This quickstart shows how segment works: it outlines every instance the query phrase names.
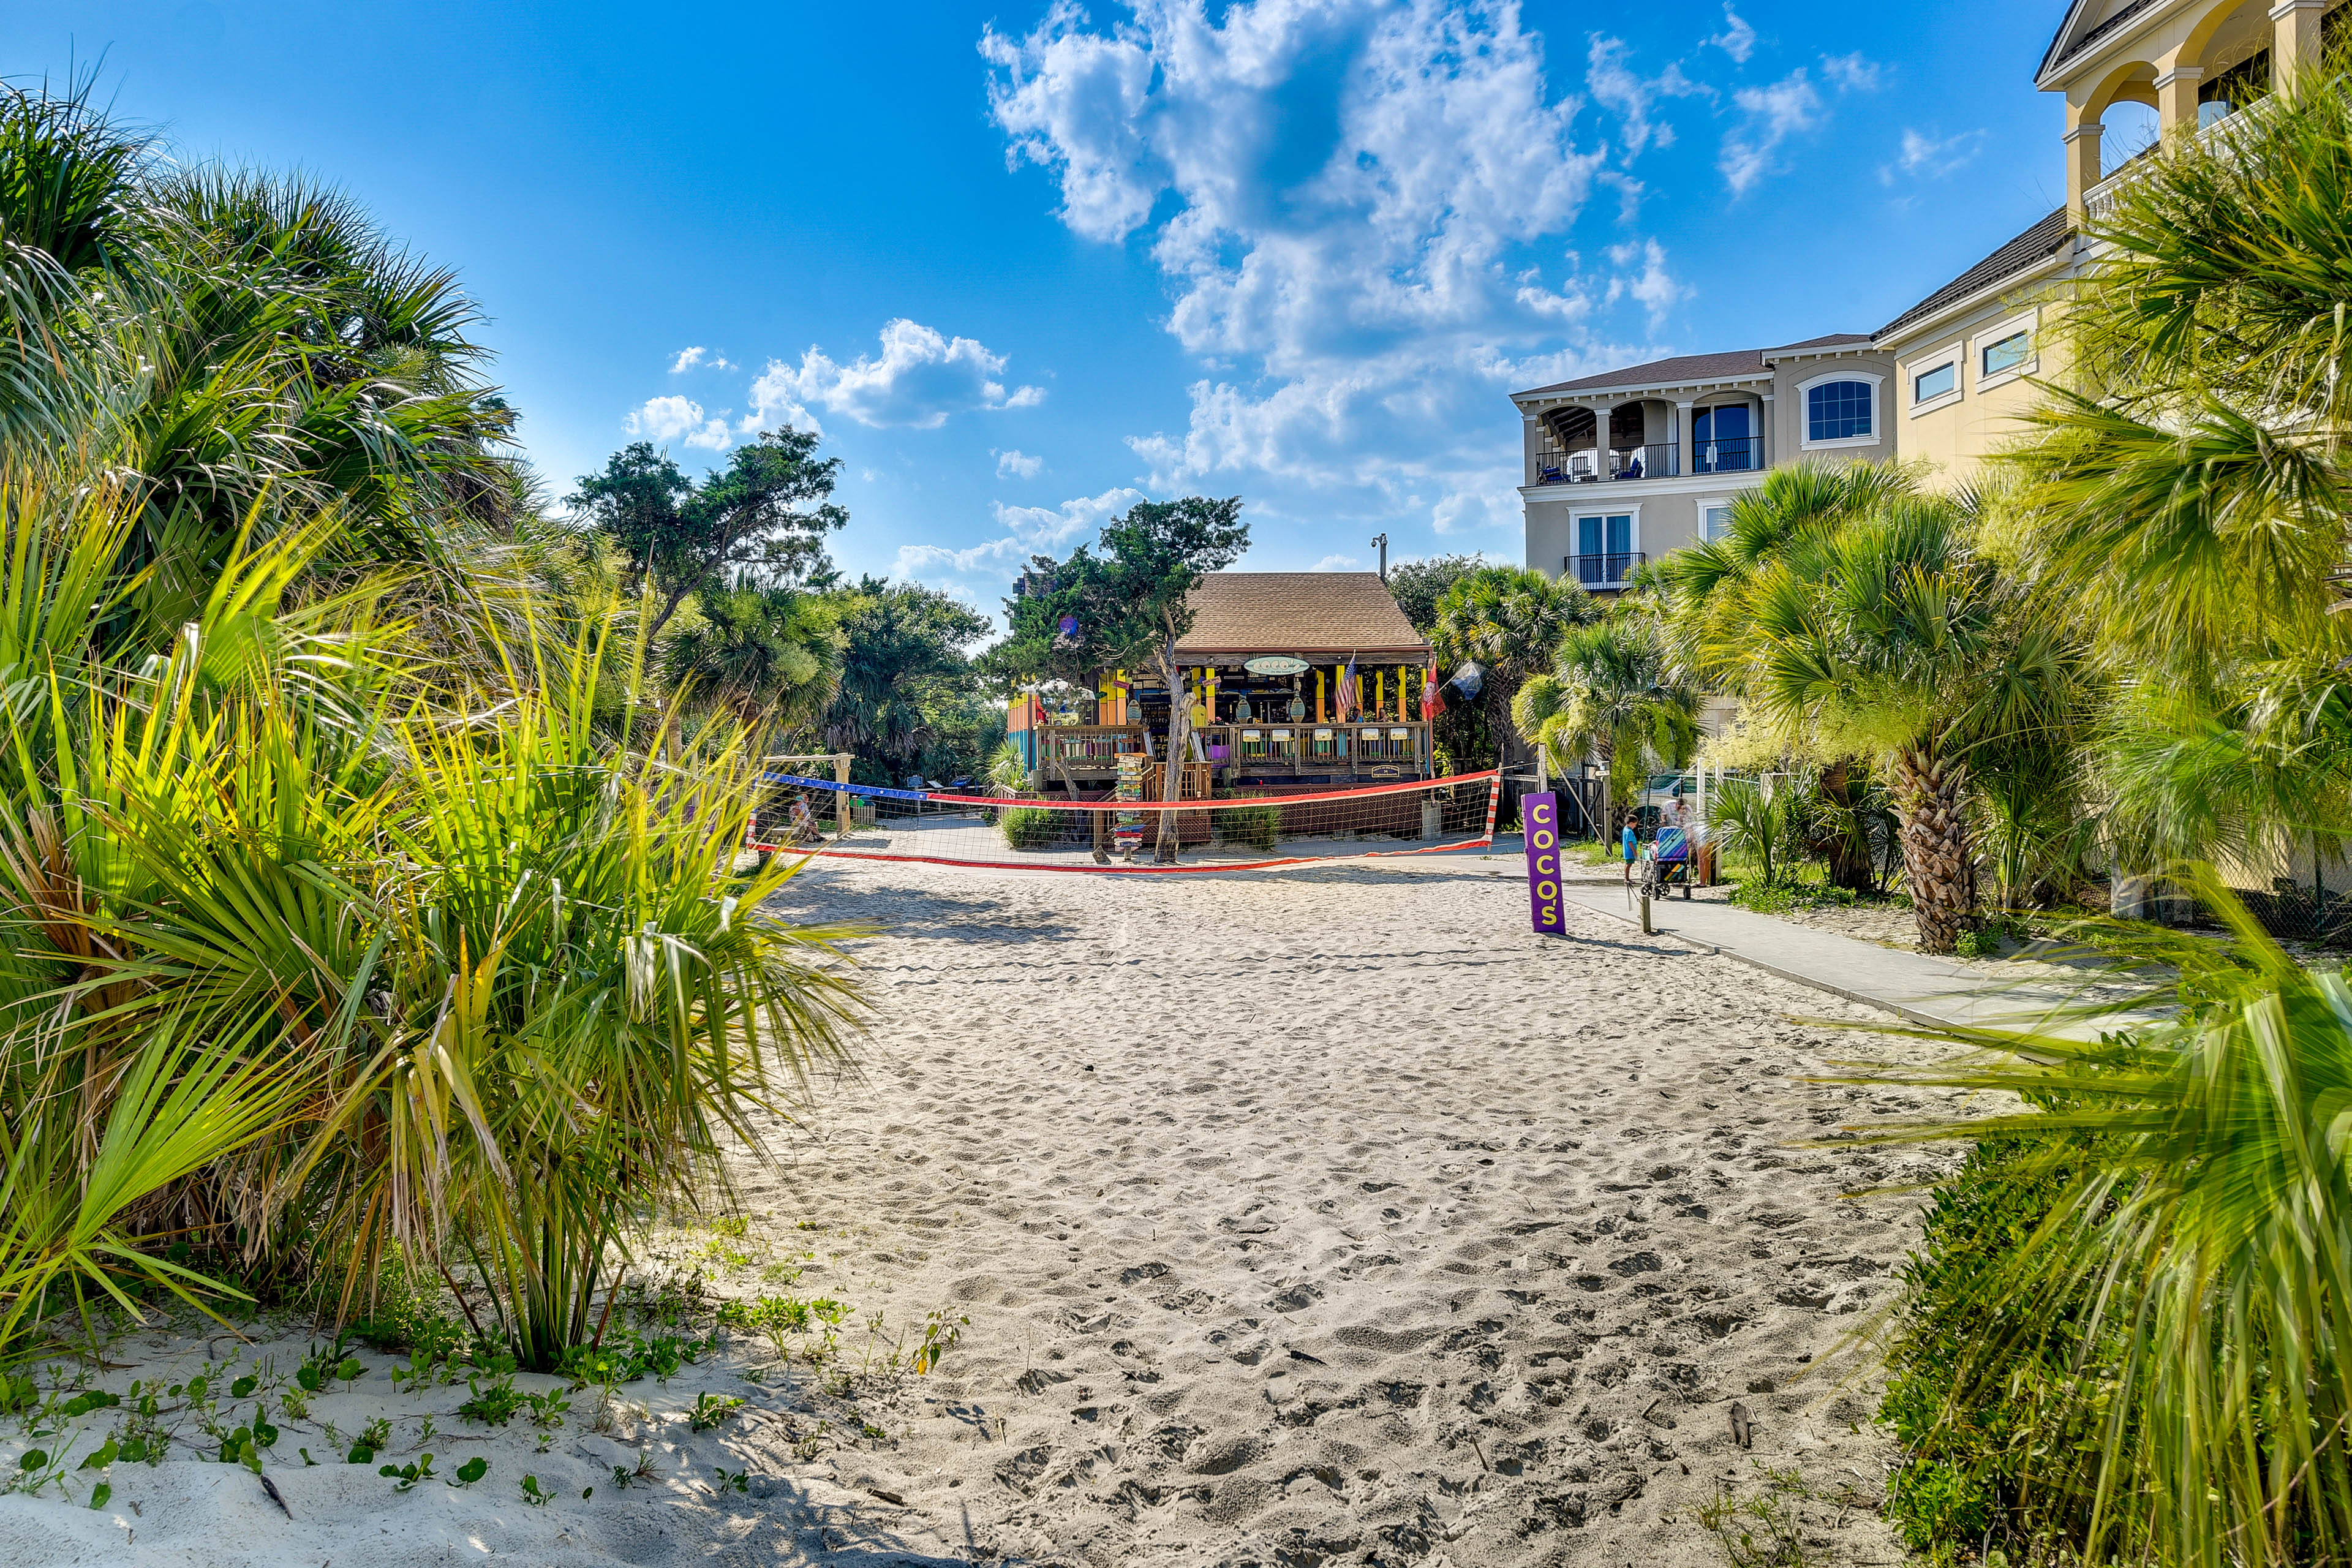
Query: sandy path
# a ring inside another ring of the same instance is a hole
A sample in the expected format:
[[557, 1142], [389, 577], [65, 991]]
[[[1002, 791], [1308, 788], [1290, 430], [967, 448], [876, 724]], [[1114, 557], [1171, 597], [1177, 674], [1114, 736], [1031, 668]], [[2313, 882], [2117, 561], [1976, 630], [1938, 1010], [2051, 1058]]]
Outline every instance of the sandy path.
[[[150, 1465], [79, 1471], [122, 1412], [0, 1421], [0, 1556], [14, 1566], [420, 1568], [447, 1563], [854, 1565], [1197, 1563], [1229, 1568], [1724, 1563], [1696, 1511], [1727, 1485], [1752, 1495], [1766, 1464], [1802, 1478], [1808, 1563], [1889, 1563], [1900, 1555], [1872, 1511], [1890, 1447], [1868, 1422], [1872, 1390], [1803, 1374], [1891, 1289], [1916, 1196], [1844, 1197], [1937, 1170], [1921, 1152], [1791, 1146], [1924, 1100], [1801, 1082], [1832, 1060], [1919, 1047], [1788, 1022], [1857, 1009], [1572, 909], [1573, 942], [1533, 937], [1508, 858], [1192, 879], [824, 865], [787, 889], [793, 913], [887, 927], [861, 951], [879, 1013], [858, 1079], [821, 1086], [812, 1135], [780, 1132], [781, 1164], [742, 1163], [751, 1231], [738, 1242], [688, 1226], [639, 1257], [640, 1279], [708, 1268], [720, 1293], [830, 1296], [853, 1306], [841, 1361], [780, 1369], [757, 1338], [622, 1389], [600, 1415], [591, 1389], [560, 1426], [467, 1421], [464, 1381], [394, 1386], [389, 1355], [297, 1412], [280, 1400], [311, 1336], [302, 1321], [178, 1338], [160, 1326], [110, 1342], [103, 1386], [256, 1378], [216, 1410], [222, 1426], [274, 1412], [267, 1479], [217, 1459], [200, 1408], [171, 1399], [169, 1457]], [[872, 1313], [885, 1345], [939, 1307], [971, 1318], [963, 1341], [928, 1379], [868, 1374]], [[430, 1455], [489, 1466], [478, 1484], [396, 1490], [376, 1469]], [[18, 1460], [37, 1442], [67, 1472], [28, 1490]], [[378, 1421], [382, 1453], [344, 1464], [343, 1446]], [[1754, 1415], [1753, 1451], [1731, 1444], [1732, 1401]], [[693, 1419], [702, 1396], [736, 1402], [716, 1425]], [[79, 1386], [61, 1363], [43, 1388]]]
[[[1792, 1024], [1792, 1016], [1866, 1016], [1844, 1004], [1572, 911], [1570, 942], [1528, 933], [1522, 884], [1472, 859], [1440, 869], [1349, 868], [1215, 879], [1100, 879], [837, 865], [812, 872], [785, 900], [798, 915], [874, 920], [890, 931], [863, 952], [882, 1018], [858, 1083], [823, 1095], [823, 1140], [751, 1184], [752, 1205], [846, 1236], [814, 1279], [904, 1321], [942, 1305], [971, 1316], [962, 1346], [886, 1421], [896, 1445], [837, 1460], [841, 1481], [897, 1495], [940, 1537], [1012, 1560], [1076, 1563], [1515, 1563], [1722, 1560], [1693, 1514], [1723, 1484], [1751, 1488], [1759, 1464], [1798, 1467], [1816, 1492], [1874, 1499], [1890, 1449], [1868, 1424], [1869, 1390], [1800, 1376], [1885, 1294], [1910, 1237], [1915, 1198], [1842, 1195], [1927, 1175], [1935, 1155], [1789, 1147], [1840, 1125], [1925, 1108], [1924, 1099], [1798, 1082], [1834, 1060], [1920, 1047]], [[1901, 1555], [1866, 1507], [1803, 1506], [1825, 1559], [1882, 1563]], [[1737, 1398], [1754, 1415], [1754, 1451], [1732, 1446], [1728, 1408]]]

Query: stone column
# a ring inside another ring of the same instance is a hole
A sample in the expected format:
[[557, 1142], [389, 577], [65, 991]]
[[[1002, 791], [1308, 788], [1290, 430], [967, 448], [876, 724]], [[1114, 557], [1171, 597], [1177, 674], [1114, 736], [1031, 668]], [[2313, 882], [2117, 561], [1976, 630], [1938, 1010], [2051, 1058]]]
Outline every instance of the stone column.
[[1773, 393], [1767, 392], [1760, 395], [1760, 412], [1758, 421], [1758, 434], [1759, 452], [1756, 466], [1760, 469], [1769, 469], [1777, 459], [1777, 434], [1774, 430], [1775, 396]]
[[1675, 441], [1682, 474], [1688, 475], [1696, 473], [1694, 417], [1695, 401], [1681, 400], [1675, 403]]
[[[2067, 203], [2071, 220], [2078, 228], [2085, 219], [2087, 193], [2102, 179], [2101, 142], [2103, 124], [2094, 120], [2073, 124], [2062, 137], [2066, 146]], [[2070, 104], [2069, 115], [2072, 119], [2078, 111]]]
[[1532, 486], [1538, 482], [1539, 476], [1537, 454], [1540, 445], [1541, 437], [1538, 416], [1531, 413], [1525, 413], [1523, 416], [1523, 485]]
[[2160, 128], [2166, 136], [2192, 133], [2198, 129], [2200, 112], [2198, 92], [2203, 74], [2202, 66], [2177, 65], [2157, 76], [2156, 88]]
[[2274, 85], [2283, 88], [2297, 68], [2318, 63], [2322, 51], [2322, 22], [2328, 0], [2283, 0], [2270, 8], [2269, 16], [2273, 25], [2273, 64]]

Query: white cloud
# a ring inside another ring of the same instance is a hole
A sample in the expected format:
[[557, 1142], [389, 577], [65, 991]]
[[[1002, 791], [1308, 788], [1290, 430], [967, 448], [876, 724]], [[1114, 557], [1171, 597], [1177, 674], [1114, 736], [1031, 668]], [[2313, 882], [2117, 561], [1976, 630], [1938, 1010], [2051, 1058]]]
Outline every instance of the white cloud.
[[1820, 96], [1801, 66], [1782, 80], [1767, 86], [1740, 89], [1734, 95], [1734, 102], [1747, 114], [1744, 122], [1724, 138], [1718, 166], [1735, 195], [1743, 195], [1771, 171], [1774, 153], [1789, 136], [1814, 126], [1823, 108]]
[[[983, 34], [992, 114], [1008, 139], [1008, 161], [1045, 167], [1059, 184], [1061, 220], [1076, 235], [1110, 243], [1139, 235], [1173, 297], [1167, 330], [1204, 364], [1185, 428], [1132, 437], [1156, 490], [1232, 471], [1275, 476], [1316, 489], [1360, 490], [1367, 506], [1440, 508], [1511, 472], [1519, 432], [1499, 394], [1577, 373], [1621, 352], [1600, 340], [1591, 308], [1604, 289], [1546, 241], [1571, 228], [1611, 158], [1607, 147], [1577, 145], [1578, 98], [1552, 96], [1540, 50], [1509, 0], [1137, 0], [1129, 20], [1097, 28], [1066, 0], [1027, 35]], [[1685, 86], [1677, 73], [1645, 82], [1603, 50], [1594, 93], [1624, 121], [1628, 145], [1657, 144], [1649, 105]]]
[[1016, 449], [992, 451], [997, 459], [997, 478], [1002, 479], [1034, 479], [1042, 470], [1045, 462], [1042, 457], [1027, 454]]
[[702, 346], [689, 346], [678, 353], [670, 368], [670, 374], [681, 374], [697, 368], [705, 368], [719, 371], [732, 370], [736, 367], [721, 354], [714, 354]]
[[895, 319], [880, 330], [880, 353], [838, 364], [820, 348], [810, 347], [796, 368], [772, 360], [760, 381], [780, 403], [815, 404], [870, 426], [939, 427], [952, 415], [978, 410], [1029, 407], [1044, 400], [1044, 390], [1032, 385], [1008, 389], [1000, 379], [1007, 361], [972, 339], [948, 336], [910, 320]]
[[1113, 516], [1147, 499], [1140, 490], [1118, 486], [1098, 495], [1065, 500], [1058, 508], [1016, 507], [995, 502], [992, 509], [998, 536], [962, 550], [923, 544], [900, 546], [891, 574], [899, 580], [936, 581], [979, 575], [999, 585], [1009, 580], [1035, 553], [1059, 554], [1097, 531]]
[[1880, 86], [1881, 67], [1857, 52], [1837, 57], [1823, 56], [1822, 62], [1824, 78], [1842, 90], [1874, 91]]
[[1671, 63], [1657, 79], [1646, 79], [1626, 67], [1627, 47], [1622, 39], [1596, 34], [1590, 42], [1586, 84], [1596, 103], [1617, 111], [1623, 121], [1622, 142], [1629, 161], [1653, 143], [1662, 149], [1672, 146], [1675, 135], [1671, 124], [1653, 123], [1650, 116], [1656, 99], [1708, 95], [1712, 90], [1685, 77], [1678, 63]]
[[822, 426], [800, 402], [798, 372], [772, 359], [751, 385], [749, 394], [751, 408], [739, 426], [739, 434], [747, 439], [763, 429], [785, 427], [802, 428], [823, 435]]
[[[1815, 128], [1826, 110], [1822, 96], [1801, 66], [1777, 83], [1738, 89], [1732, 97], [1745, 119], [1723, 138], [1718, 166], [1735, 195], [1743, 195], [1775, 169], [1774, 154], [1790, 136]], [[1840, 93], [1874, 91], [1880, 84], [1881, 67], [1858, 53], [1821, 58], [1822, 80]]]
[[1337, 553], [1325, 555], [1310, 569], [1317, 572], [1346, 572], [1361, 570], [1361, 563], [1355, 557]]
[[1610, 248], [1609, 259], [1621, 269], [1634, 268], [1638, 262], [1639, 270], [1629, 275], [1622, 271], [1610, 283], [1608, 296], [1612, 301], [1627, 297], [1645, 307], [1654, 323], [1689, 292], [1667, 271], [1665, 252], [1656, 240], [1651, 239], [1637, 245], [1630, 243]]
[[1892, 185], [1901, 174], [1939, 179], [1955, 172], [1972, 161], [1982, 145], [1986, 133], [1980, 130], [1966, 132], [1947, 138], [1934, 139], [1908, 127], [1903, 132], [1896, 157], [1880, 171], [1883, 182]]
[[1703, 44], [1721, 48], [1736, 64], [1745, 64], [1753, 54], [1758, 39], [1755, 28], [1737, 14], [1727, 0], [1723, 8], [1727, 25], [1725, 32], [1704, 39]]
[[681, 395], [666, 395], [653, 398], [627, 416], [624, 425], [628, 434], [645, 437], [659, 443], [681, 438], [687, 447], [722, 451], [735, 443], [724, 416], [707, 416], [701, 405]]

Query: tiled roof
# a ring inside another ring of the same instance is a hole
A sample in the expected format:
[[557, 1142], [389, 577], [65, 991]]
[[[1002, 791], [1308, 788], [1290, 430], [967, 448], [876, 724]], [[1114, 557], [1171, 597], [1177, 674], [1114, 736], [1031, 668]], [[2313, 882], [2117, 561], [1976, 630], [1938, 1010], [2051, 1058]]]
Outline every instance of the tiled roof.
[[1518, 397], [1633, 387], [1671, 386], [1761, 376], [1769, 373], [1772, 357], [1782, 353], [1870, 342], [1867, 334], [1832, 334], [1794, 344], [1664, 359], [1515, 394]]
[[1429, 647], [1407, 620], [1383, 581], [1376, 573], [1226, 572], [1208, 574], [1190, 596], [1193, 627], [1178, 644], [1179, 660], [1215, 654], [1349, 655], [1355, 653], [1423, 657]]
[[2062, 205], [1882, 328], [1875, 336], [1882, 341], [1906, 327], [2031, 269], [2056, 253], [2071, 238], [2073, 231], [2067, 209]]

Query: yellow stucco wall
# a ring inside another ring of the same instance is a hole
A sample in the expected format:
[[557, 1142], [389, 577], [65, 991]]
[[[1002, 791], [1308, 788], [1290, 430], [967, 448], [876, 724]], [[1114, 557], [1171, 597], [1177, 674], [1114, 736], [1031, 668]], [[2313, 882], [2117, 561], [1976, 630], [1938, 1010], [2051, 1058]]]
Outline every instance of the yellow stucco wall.
[[[2048, 285], [1987, 302], [1962, 315], [1893, 343], [1898, 366], [1893, 425], [1898, 458], [1928, 464], [1937, 483], [1969, 479], [1990, 453], [2012, 442], [2027, 429], [2019, 417], [2040, 395], [2031, 378], [2059, 379], [2064, 353], [2054, 330], [2059, 308]], [[2022, 363], [1991, 375], [1985, 374], [1984, 350], [2020, 330], [2029, 332], [2032, 353]], [[1956, 367], [1955, 392], [1923, 403], [1916, 395], [1920, 375], [1948, 363]]]

